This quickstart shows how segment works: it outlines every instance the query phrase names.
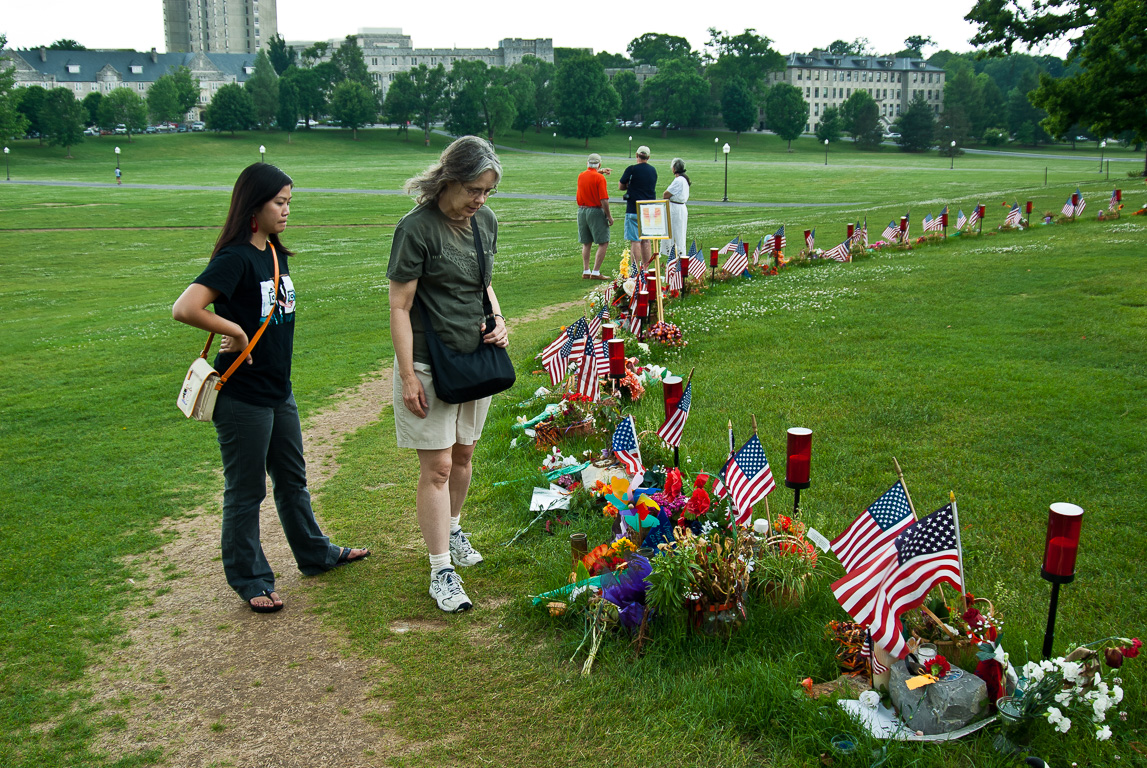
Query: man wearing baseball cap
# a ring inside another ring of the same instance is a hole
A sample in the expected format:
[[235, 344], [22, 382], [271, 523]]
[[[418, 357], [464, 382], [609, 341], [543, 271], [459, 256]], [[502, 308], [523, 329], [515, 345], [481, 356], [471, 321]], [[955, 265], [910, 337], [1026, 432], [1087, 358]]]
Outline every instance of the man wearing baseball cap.
[[[610, 241], [610, 228], [614, 220], [610, 212], [607, 186], [604, 176], [610, 174], [610, 169], [601, 167], [601, 158], [599, 154], [593, 153], [588, 156], [587, 169], [578, 176], [576, 198], [578, 206], [578, 233], [579, 241], [582, 245], [583, 267], [582, 279], [607, 280], [600, 272]], [[590, 264], [591, 245], [597, 245], [596, 254], [592, 270]]]
[[657, 171], [649, 164], [650, 150], [648, 146], [641, 145], [636, 152], [637, 163], [626, 168], [620, 180], [620, 189], [626, 192], [625, 238], [631, 243], [631, 253], [635, 261], [643, 270], [652, 257], [651, 243], [640, 239], [637, 211], [637, 201], [656, 200]]

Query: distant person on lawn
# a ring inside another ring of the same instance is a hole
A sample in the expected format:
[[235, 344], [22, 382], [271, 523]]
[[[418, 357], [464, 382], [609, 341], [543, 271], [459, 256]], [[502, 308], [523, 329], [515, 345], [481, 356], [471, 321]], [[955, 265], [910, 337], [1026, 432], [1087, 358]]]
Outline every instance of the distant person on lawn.
[[[610, 241], [610, 228], [614, 221], [610, 212], [607, 186], [604, 176], [611, 174], [611, 169], [601, 167], [601, 156], [595, 153], [588, 155], [587, 169], [578, 176], [576, 197], [578, 208], [577, 219], [579, 241], [582, 245], [583, 267], [582, 279], [607, 280], [600, 272]], [[590, 260], [592, 244], [597, 246], [592, 269]]]
[[650, 150], [648, 146], [641, 145], [636, 152], [637, 163], [626, 168], [620, 180], [619, 187], [626, 192], [625, 238], [631, 243], [631, 254], [635, 263], [644, 269], [652, 258], [652, 247], [649, 240], [641, 241], [637, 213], [637, 201], [656, 200], [657, 171], [649, 164]]
[[[275, 590], [275, 575], [260, 544], [260, 506], [266, 495], [266, 477], [271, 476], [276, 509], [299, 570], [309, 576], [370, 556], [370, 550], [336, 546], [322, 533], [313, 513], [307, 484], [300, 422], [290, 380], [295, 322], [296, 294], [287, 263], [292, 253], [279, 242], [289, 215], [293, 181], [274, 165], [257, 163], [245, 168], [235, 184], [227, 218], [206, 268], [173, 304], [173, 319], [222, 337], [214, 367], [221, 372], [233, 363], [270, 313], [272, 320], [246, 360], [219, 390], [213, 418], [222, 456], [224, 479], [222, 534], [222, 561], [228, 583], [256, 613], [280, 611], [284, 604]], [[275, 257], [278, 261], [279, 283], [274, 287]]]

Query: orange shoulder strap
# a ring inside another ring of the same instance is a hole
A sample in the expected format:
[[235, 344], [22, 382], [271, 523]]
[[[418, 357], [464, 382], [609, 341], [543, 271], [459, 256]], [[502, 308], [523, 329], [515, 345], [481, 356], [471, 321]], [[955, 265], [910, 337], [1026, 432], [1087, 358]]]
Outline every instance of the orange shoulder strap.
[[[215, 386], [216, 391], [220, 389], [227, 380], [247, 358], [259, 340], [269, 324], [277, 307], [277, 296], [280, 274], [276, 251], [273, 244], [268, 239], [268, 246], [271, 248], [274, 266], [274, 279], [273, 284], [274, 298], [271, 309], [263, 323], [243, 351], [222, 375], [219, 381]], [[211, 334], [205, 346], [201, 356], [205, 358], [215, 335]]]

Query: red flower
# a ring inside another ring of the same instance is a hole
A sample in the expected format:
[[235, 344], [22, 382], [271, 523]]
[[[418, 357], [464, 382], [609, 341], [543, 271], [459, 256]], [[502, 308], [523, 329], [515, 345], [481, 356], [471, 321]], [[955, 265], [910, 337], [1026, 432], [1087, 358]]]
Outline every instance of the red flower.
[[1133, 658], [1137, 657], [1143, 644], [1139, 638], [1133, 638], [1131, 646], [1125, 646], [1120, 649], [1123, 657], [1128, 658]]
[[938, 655], [936, 658], [928, 662], [924, 666], [925, 672], [937, 678], [942, 678], [948, 674], [951, 670], [951, 666], [947, 659], [942, 655]]
[[671, 501], [677, 498], [680, 494], [683, 485], [681, 473], [678, 468], [674, 468], [667, 473], [664, 491], [666, 498]]

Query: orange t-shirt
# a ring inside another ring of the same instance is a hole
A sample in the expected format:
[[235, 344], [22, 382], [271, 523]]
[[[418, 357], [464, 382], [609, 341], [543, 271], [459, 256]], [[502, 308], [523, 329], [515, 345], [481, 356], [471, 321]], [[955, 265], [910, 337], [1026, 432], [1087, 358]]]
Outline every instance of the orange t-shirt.
[[600, 207], [602, 200], [608, 200], [607, 184], [604, 176], [595, 168], [588, 168], [578, 176], [576, 201], [579, 206], [592, 207]]

